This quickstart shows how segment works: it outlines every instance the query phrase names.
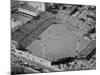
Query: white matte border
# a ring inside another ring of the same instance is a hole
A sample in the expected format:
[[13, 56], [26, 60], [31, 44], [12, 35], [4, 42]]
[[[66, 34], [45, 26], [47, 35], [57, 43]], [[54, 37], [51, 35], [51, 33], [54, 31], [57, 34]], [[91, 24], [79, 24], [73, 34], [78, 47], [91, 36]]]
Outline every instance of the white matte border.
[[[0, 60], [1, 58], [0, 63], [0, 75], [9, 75], [10, 73], [9, 74], [10, 70], [10, 0], [1, 0], [0, 5]], [[51, 2], [62, 3], [77, 4], [93, 5], [96, 5], [96, 11], [97, 9], [96, 13], [97, 11], [96, 18], [96, 39], [97, 37], [96, 42], [96, 46], [97, 44], [96, 51], [97, 49], [96, 53], [98, 54], [96, 54], [97, 58], [96, 56], [97, 61], [96, 66], [96, 70], [79, 71], [75, 71], [63, 72], [47, 73], [31, 74], [26, 74], [29, 75], [99, 75], [100, 71], [100, 67], [99, 69], [100, 63], [100, 55], [99, 57], [100, 53], [99, 55], [100, 51], [100, 46], [99, 48], [100, 44], [99, 45], [100, 41], [100, 26], [99, 22], [100, 10], [100, 1], [98, 0], [26, 0], [28, 1], [32, 1], [47, 2]]]
[[23, 1], [30, 1], [43, 2], [47, 2], [60, 3], [65, 3], [74, 4], [78, 4], [91, 5], [96, 5], [96, 0], [20, 0]]

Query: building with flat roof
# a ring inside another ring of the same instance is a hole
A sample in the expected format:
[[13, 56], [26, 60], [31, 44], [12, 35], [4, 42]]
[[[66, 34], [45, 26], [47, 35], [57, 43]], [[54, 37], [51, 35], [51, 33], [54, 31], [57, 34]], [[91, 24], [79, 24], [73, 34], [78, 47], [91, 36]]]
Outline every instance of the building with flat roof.
[[19, 12], [21, 12], [34, 16], [36, 16], [42, 12], [45, 11], [45, 4], [43, 3], [35, 3], [29, 2], [27, 3], [26, 3], [19, 8], [18, 9]]

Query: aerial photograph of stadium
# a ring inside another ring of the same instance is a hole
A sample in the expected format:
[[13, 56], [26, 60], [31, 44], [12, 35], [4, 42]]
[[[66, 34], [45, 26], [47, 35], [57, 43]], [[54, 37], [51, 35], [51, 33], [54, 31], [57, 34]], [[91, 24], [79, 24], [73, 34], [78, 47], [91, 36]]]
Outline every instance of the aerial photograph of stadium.
[[77, 71], [88, 70], [96, 70], [96, 6], [94, 5], [71, 4], [65, 3], [39, 2], [37, 1], [11, 0], [11, 26], [11, 75], [26, 74], [44, 73], [57, 72]]

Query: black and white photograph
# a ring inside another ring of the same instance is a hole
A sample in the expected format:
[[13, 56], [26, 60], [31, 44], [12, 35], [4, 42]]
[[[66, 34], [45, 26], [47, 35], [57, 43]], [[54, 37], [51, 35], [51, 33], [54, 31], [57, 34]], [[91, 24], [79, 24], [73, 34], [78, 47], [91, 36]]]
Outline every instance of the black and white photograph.
[[42, 73], [61, 72], [77, 71], [90, 70], [96, 70], [96, 5], [75, 4], [65, 3], [45, 2], [33, 1], [15, 0], [11, 0], [10, 7], [10, 14], [11, 38], [11, 54], [11, 63], [10, 61], [11, 67], [11, 75], [30, 74]]

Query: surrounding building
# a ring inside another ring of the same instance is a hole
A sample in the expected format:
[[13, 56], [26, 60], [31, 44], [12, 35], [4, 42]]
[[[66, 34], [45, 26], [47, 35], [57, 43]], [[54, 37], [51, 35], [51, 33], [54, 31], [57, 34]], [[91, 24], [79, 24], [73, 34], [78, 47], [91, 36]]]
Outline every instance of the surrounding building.
[[34, 16], [36, 16], [42, 12], [45, 11], [45, 4], [43, 3], [37, 3], [29, 2], [27, 3], [26, 3], [19, 8], [18, 9], [19, 12], [21, 12]]

